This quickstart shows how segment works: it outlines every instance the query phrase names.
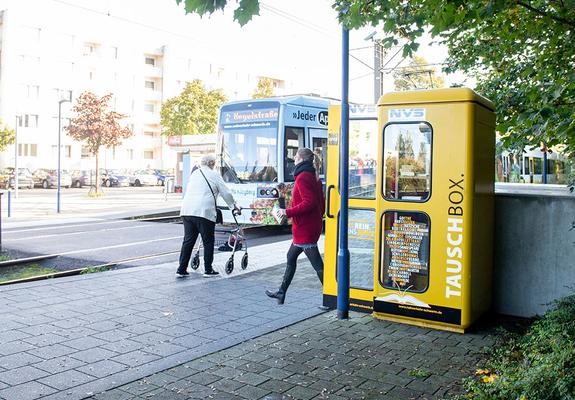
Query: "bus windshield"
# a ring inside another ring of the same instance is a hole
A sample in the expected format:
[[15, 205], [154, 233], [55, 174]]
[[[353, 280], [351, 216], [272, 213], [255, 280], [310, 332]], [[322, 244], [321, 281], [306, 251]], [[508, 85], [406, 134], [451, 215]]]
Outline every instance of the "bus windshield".
[[242, 182], [270, 182], [277, 181], [277, 128], [259, 128], [257, 129], [235, 130], [223, 131], [223, 147], [222, 152], [224, 164], [224, 180], [229, 181], [238, 180]]
[[272, 182], [277, 181], [278, 171], [277, 153], [279, 104], [275, 102], [256, 102], [251, 104], [234, 104], [222, 108], [220, 119], [220, 128], [222, 167], [222, 174], [225, 181], [230, 182]]

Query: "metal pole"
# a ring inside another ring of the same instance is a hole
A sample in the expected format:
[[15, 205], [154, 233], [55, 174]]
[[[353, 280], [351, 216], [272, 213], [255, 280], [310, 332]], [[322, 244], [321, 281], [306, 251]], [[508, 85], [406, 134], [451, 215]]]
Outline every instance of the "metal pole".
[[61, 109], [62, 103], [66, 102], [70, 102], [72, 100], [64, 99], [60, 99], [58, 105], [58, 167], [57, 190], [57, 213], [60, 213], [61, 205], [60, 198], [61, 200]]
[[349, 106], [348, 101], [349, 79], [349, 32], [345, 25], [342, 29], [342, 89], [341, 122], [340, 159], [339, 169], [340, 177], [340, 207], [338, 237], [337, 272], [337, 284], [338, 288], [337, 303], [337, 313], [338, 319], [348, 319], [349, 315], [349, 299], [350, 277], [349, 265], [350, 257], [348, 246], [348, 196], [349, 174]]
[[15, 185], [14, 189], [15, 193], [15, 198], [18, 198], [19, 191], [18, 186], [19, 188], [18, 167], [18, 137], [17, 135], [18, 131], [18, 127], [20, 120], [21, 116], [16, 116], [15, 137], [15, 165], [14, 169], [15, 177], [14, 179]]
[[548, 182], [547, 176], [548, 172], [547, 163], [548, 165], [548, 159], [547, 148], [545, 144], [543, 147], [543, 156], [542, 175], [542, 182], [543, 184], [547, 184]]
[[61, 107], [64, 100], [60, 100], [58, 104], [58, 146], [57, 169], [57, 213], [60, 213], [60, 209], [61, 183]]
[[374, 46], [374, 99], [375, 97], [374, 104], [377, 104], [381, 95], [382, 90], [381, 67], [381, 47], [378, 42], [372, 39]]
[[12, 191], [8, 190], [7, 211], [7, 217], [10, 218], [11, 216], [11, 192]]

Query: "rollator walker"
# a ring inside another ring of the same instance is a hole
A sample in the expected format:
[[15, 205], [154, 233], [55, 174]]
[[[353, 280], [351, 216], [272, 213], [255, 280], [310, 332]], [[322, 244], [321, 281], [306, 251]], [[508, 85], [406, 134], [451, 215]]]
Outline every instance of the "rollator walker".
[[[230, 229], [218, 232], [226, 232], [227, 236], [227, 240], [225, 243], [232, 252], [225, 265], [225, 270], [226, 274], [231, 274], [234, 269], [235, 252], [243, 251], [244, 253], [241, 259], [241, 269], [244, 270], [248, 267], [248, 250], [247, 239], [242, 228], [237, 220], [237, 216], [241, 214], [241, 211], [232, 210], [232, 215], [235, 222], [234, 226]], [[193, 270], [197, 270], [200, 264], [200, 251], [202, 247], [202, 241], [198, 240], [199, 244], [193, 257], [190, 265]]]

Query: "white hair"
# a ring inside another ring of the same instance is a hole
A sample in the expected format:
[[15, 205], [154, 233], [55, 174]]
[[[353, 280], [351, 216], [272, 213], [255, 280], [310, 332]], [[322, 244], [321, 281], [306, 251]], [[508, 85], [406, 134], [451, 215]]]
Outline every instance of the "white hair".
[[214, 165], [216, 160], [214, 155], [206, 155], [204, 156], [203, 156], [200, 162], [201, 165], [210, 166]]

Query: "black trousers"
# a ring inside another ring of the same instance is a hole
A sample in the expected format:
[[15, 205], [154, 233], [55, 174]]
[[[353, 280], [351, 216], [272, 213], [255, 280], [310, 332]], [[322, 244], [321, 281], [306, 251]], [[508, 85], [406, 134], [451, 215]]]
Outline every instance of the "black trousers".
[[321, 283], [323, 284], [323, 275], [324, 265], [317, 246], [309, 248], [303, 249], [292, 244], [287, 254], [287, 264], [282, 283], [278, 292], [285, 294], [295, 274], [297, 266], [297, 259], [303, 251], [311, 263]]
[[182, 219], [184, 227], [184, 237], [180, 254], [178, 271], [185, 272], [189, 264], [193, 249], [198, 236], [201, 235], [204, 252], [204, 266], [206, 272], [211, 271], [213, 259], [215, 238], [215, 222], [209, 220], [205, 218], [193, 216], [182, 216]]

